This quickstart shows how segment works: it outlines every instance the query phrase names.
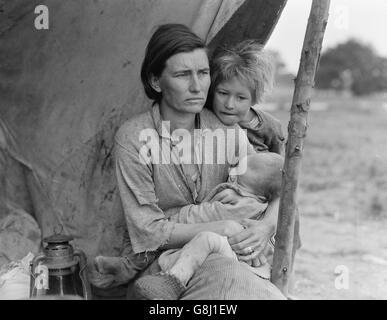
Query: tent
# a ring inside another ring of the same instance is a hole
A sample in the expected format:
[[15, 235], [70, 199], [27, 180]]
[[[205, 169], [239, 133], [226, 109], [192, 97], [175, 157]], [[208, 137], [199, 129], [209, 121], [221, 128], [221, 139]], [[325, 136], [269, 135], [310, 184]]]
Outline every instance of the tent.
[[[232, 43], [248, 38], [258, 39], [264, 44], [269, 37], [285, 5], [287, 0], [115, 0], [44, 0], [2, 0], [0, 4], [0, 251], [0, 264], [21, 258], [29, 251], [38, 251], [42, 238], [53, 234], [56, 225], [62, 225], [65, 233], [73, 235], [75, 244], [89, 255], [116, 255], [120, 253], [125, 225], [115, 179], [112, 157], [113, 137], [119, 126], [133, 115], [145, 111], [150, 105], [144, 94], [139, 75], [140, 67], [146, 44], [156, 26], [168, 22], [183, 23], [189, 26], [208, 43], [211, 50], [221, 44]], [[36, 29], [34, 23], [36, 5], [46, 5], [49, 15], [49, 29]]]

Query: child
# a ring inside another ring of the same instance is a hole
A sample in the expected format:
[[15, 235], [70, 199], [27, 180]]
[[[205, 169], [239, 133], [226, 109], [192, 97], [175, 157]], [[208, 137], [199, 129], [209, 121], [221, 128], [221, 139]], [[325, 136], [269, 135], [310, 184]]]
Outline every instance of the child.
[[[259, 103], [263, 100], [264, 94], [270, 90], [273, 84], [274, 72], [273, 64], [269, 55], [263, 50], [263, 46], [253, 40], [245, 40], [230, 48], [225, 49], [216, 54], [211, 63], [211, 84], [208, 101], [212, 105], [208, 105], [223, 123], [231, 125], [237, 123], [243, 128], [247, 130], [247, 135], [250, 142], [257, 152], [264, 151], [274, 152], [283, 155], [285, 138], [282, 131], [280, 122], [275, 118], [266, 112], [259, 110]], [[294, 261], [295, 253], [301, 246], [301, 241], [299, 231], [299, 211], [296, 207], [296, 215], [292, 256]]]
[[273, 64], [269, 55], [263, 50], [261, 45], [253, 40], [246, 40], [233, 47], [222, 50], [211, 60], [211, 84], [208, 101], [213, 111], [224, 124], [231, 125], [238, 123], [241, 127], [247, 129], [247, 135], [251, 143], [257, 151], [268, 151], [283, 154], [284, 138], [280, 122], [275, 118], [269, 114], [259, 109], [259, 103], [262, 102], [265, 93], [270, 90], [273, 84], [274, 72]]
[[[190, 241], [181, 249], [176, 249], [168, 250], [161, 254], [158, 261], [161, 270], [160, 274], [143, 276], [137, 280], [135, 284], [136, 290], [139, 294], [148, 299], [157, 299], [176, 300], [184, 291], [186, 285], [196, 271], [211, 253], [217, 253], [234, 259], [238, 259], [238, 257], [229, 244], [226, 237], [210, 232], [201, 232]], [[211, 191], [206, 201], [217, 201], [217, 195], [226, 188], [231, 188], [241, 195], [247, 197], [252, 197], [262, 202], [267, 202], [278, 197], [280, 192], [282, 176], [283, 158], [279, 155], [267, 152], [249, 155], [246, 157], [247, 165], [247, 169], [243, 174], [235, 175], [232, 172], [238, 172], [237, 168], [233, 168], [230, 172], [228, 182], [220, 184]], [[270, 279], [270, 273], [272, 261], [266, 261], [263, 265], [259, 265], [256, 260], [251, 263], [242, 262], [246, 267], [259, 276], [265, 279]], [[273, 244], [269, 243], [264, 250], [264, 254], [272, 256], [273, 252]], [[263, 212], [258, 212], [254, 218], [259, 219]], [[252, 254], [253, 250], [251, 247], [247, 254]]]

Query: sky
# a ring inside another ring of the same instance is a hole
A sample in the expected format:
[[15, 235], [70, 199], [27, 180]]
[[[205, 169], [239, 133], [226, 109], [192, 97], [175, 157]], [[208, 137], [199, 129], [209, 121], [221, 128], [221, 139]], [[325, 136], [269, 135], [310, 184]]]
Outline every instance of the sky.
[[[355, 38], [366, 44], [371, 45], [377, 54], [383, 56], [387, 57], [387, 0], [331, 0], [329, 13], [328, 24], [325, 32], [322, 51], [341, 43], [351, 38]], [[310, 11], [312, 0], [288, 0], [276, 27], [266, 45], [267, 49], [278, 51], [286, 65], [287, 70], [295, 74], [297, 73], [308, 18]]]

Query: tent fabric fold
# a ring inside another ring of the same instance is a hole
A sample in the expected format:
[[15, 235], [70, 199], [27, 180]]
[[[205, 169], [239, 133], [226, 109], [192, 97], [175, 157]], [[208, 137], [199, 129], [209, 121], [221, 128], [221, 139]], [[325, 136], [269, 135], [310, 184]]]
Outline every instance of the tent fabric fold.
[[[251, 30], [252, 21], [246, 21], [246, 26], [229, 35], [221, 35], [229, 26], [236, 14], [242, 15], [258, 3], [268, 11], [257, 13], [256, 17], [275, 16], [277, 20], [286, 1], [276, 0], [265, 6], [266, 0], [203, 0], [199, 1], [179, 0], [132, 0], [102, 1], [82, 0], [61, 1], [51, 0], [35, 2], [28, 0], [6, 0], [1, 14], [4, 18], [0, 26], [0, 162], [0, 219], [16, 211], [29, 214], [38, 223], [42, 238], [52, 235], [57, 224], [62, 224], [65, 233], [74, 235], [74, 245], [81, 248], [89, 255], [120, 255], [124, 238], [125, 222], [115, 179], [112, 151], [115, 133], [121, 124], [132, 116], [148, 109], [150, 105], [144, 94], [139, 76], [141, 63], [147, 42], [157, 26], [164, 23], [183, 23], [189, 26], [211, 45], [218, 43], [214, 39], [230, 39], [237, 42], [247, 36], [266, 39], [275, 25], [276, 20], [262, 28]], [[46, 5], [50, 13], [49, 30], [36, 30], [33, 23], [35, 17], [34, 6], [30, 3]], [[14, 259], [20, 259], [28, 253], [15, 250], [20, 254]], [[0, 252], [0, 256], [13, 256], [6, 252]]]

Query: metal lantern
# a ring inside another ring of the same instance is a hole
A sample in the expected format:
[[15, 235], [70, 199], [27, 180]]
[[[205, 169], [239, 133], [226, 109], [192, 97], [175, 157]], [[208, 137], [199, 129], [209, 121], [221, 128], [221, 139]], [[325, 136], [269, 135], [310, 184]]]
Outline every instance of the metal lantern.
[[44, 298], [45, 296], [80, 297], [87, 300], [91, 300], [91, 291], [90, 284], [87, 277], [87, 261], [85, 253], [78, 249], [74, 249], [69, 242], [73, 240], [73, 237], [59, 233], [42, 239], [47, 244], [42, 253], [38, 255], [32, 260], [31, 265], [30, 298]]

